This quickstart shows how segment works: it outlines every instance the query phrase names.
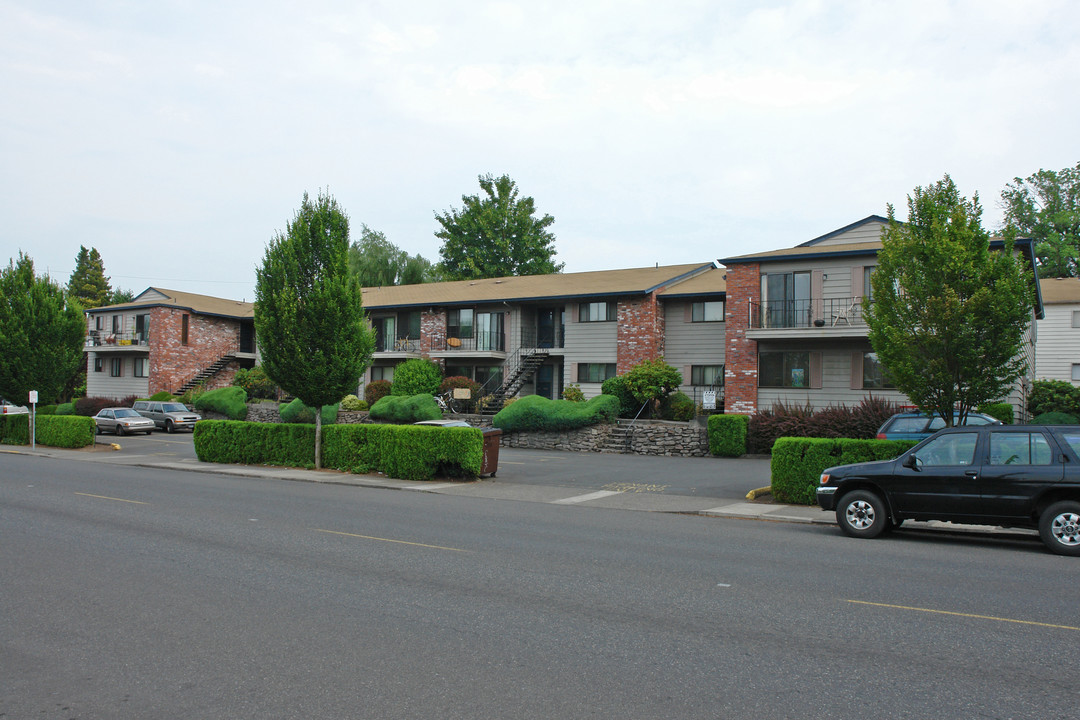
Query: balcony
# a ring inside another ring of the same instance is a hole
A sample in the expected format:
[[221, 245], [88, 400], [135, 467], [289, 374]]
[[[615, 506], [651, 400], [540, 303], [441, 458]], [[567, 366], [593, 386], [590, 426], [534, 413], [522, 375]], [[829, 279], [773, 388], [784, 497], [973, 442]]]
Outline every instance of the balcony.
[[457, 337], [435, 336], [431, 338], [431, 353], [459, 354], [468, 354], [488, 356], [492, 353], [506, 353], [505, 333], [492, 331], [478, 331], [474, 330], [471, 337]]
[[149, 345], [147, 333], [126, 332], [114, 333], [101, 330], [90, 330], [85, 339], [85, 348], [91, 348], [98, 352], [107, 351], [126, 351], [142, 349], [147, 350]]
[[778, 301], [750, 302], [750, 315], [747, 339], [769, 339], [803, 337], [837, 338], [842, 337], [865, 337], [868, 331], [862, 312], [862, 297], [842, 297], [836, 298]]
[[521, 338], [520, 347], [532, 349], [559, 349], [564, 348], [564, 328], [561, 324], [553, 326], [543, 326], [536, 328], [522, 327], [521, 332]]

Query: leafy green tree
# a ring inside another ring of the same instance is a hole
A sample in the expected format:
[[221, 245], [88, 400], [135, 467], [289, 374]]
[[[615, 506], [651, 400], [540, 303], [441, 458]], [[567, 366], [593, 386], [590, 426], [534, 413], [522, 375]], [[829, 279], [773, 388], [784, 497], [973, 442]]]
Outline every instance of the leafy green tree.
[[361, 238], [351, 244], [349, 251], [348, 263], [350, 271], [356, 275], [362, 287], [375, 287], [417, 284], [436, 280], [436, 268], [431, 262], [418, 254], [412, 256], [387, 240], [384, 233], [373, 230], [365, 225], [361, 225]]
[[31, 258], [20, 251], [17, 263], [13, 260], [0, 274], [0, 370], [0, 395], [17, 404], [27, 404], [30, 390], [38, 390], [40, 404], [50, 404], [58, 400], [66, 387], [78, 373], [84, 362], [82, 349], [86, 332], [86, 323], [80, 304], [47, 276], [36, 276]]
[[496, 178], [489, 174], [479, 177], [479, 183], [486, 197], [475, 195], [461, 197], [464, 204], [460, 211], [454, 209], [434, 216], [443, 228], [435, 235], [444, 241], [440, 251], [442, 270], [447, 280], [459, 280], [526, 275], [537, 275], [561, 272], [565, 264], [555, 262], [554, 235], [546, 229], [555, 222], [553, 216], [534, 217], [536, 212], [533, 197], [520, 198], [515, 182], [507, 175]]
[[[373, 354], [375, 337], [365, 321], [359, 282], [348, 272], [349, 224], [346, 214], [329, 194], [321, 194], [313, 202], [305, 192], [300, 208], [284, 234], [278, 232], [267, 248], [256, 281], [255, 327], [264, 370], [277, 385], [313, 409], [334, 404], [355, 389]], [[321, 467], [322, 415], [316, 412], [315, 465]]]
[[108, 277], [105, 276], [103, 260], [95, 247], [88, 250], [85, 246], [80, 246], [80, 250], [76, 258], [76, 265], [69, 279], [68, 286], [68, 294], [79, 302], [84, 309], [100, 307], [109, 304], [112, 291]]
[[1005, 223], [1020, 235], [1036, 240], [1036, 254], [1040, 277], [1075, 277], [1080, 275], [1080, 189], [1080, 161], [1076, 166], [1058, 171], [1040, 170], [1026, 179], [1017, 178], [1003, 190], [1001, 204], [1005, 212]]
[[953, 425], [954, 409], [963, 417], [980, 404], [1002, 398], [1027, 367], [1022, 351], [1026, 332], [1032, 316], [1033, 290], [1026, 266], [1014, 251], [1012, 236], [1006, 238], [1003, 251], [991, 251], [987, 232], [981, 226], [981, 207], [976, 196], [970, 201], [960, 195], [950, 176], [926, 188], [917, 187], [908, 199], [908, 223], [897, 222], [893, 206], [888, 207], [889, 226], [883, 230], [877, 268], [871, 277], [872, 299], [863, 304], [871, 344], [895, 385], [921, 410], [941, 416], [947, 426]]
[[626, 375], [625, 386], [632, 394], [638, 403], [650, 403], [654, 411], [659, 408], [660, 401], [679, 387], [682, 382], [682, 376], [679, 370], [669, 365], [661, 358], [646, 360], [641, 362], [632, 367]]

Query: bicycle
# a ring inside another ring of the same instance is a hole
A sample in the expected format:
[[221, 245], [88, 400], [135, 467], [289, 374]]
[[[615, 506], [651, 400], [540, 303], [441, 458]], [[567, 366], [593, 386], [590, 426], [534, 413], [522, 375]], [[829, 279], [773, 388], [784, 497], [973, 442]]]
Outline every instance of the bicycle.
[[440, 409], [444, 413], [454, 414], [458, 412], [454, 402], [452, 390], [434, 397]]

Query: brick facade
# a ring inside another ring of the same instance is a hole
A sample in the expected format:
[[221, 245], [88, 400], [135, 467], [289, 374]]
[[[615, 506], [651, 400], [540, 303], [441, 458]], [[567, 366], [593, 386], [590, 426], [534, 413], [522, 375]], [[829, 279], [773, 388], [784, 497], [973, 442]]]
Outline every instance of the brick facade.
[[[194, 313], [189, 310], [161, 307], [150, 309], [149, 355], [150, 369], [149, 393], [153, 394], [162, 390], [174, 392], [200, 371], [212, 365], [223, 356], [237, 352], [239, 345], [239, 324], [238, 320]], [[206, 390], [230, 385], [240, 365], [234, 361], [206, 383]], [[183, 344], [183, 318], [188, 315], [187, 345]]]
[[641, 361], [654, 359], [662, 356], [664, 352], [664, 314], [655, 292], [648, 295], [619, 299], [617, 306], [617, 374], [624, 374]]
[[725, 355], [725, 413], [752, 414], [757, 413], [758, 389], [758, 367], [757, 342], [746, 338], [751, 312], [751, 303], [760, 303], [761, 284], [759, 263], [732, 264], [727, 267], [726, 342]]
[[[446, 311], [442, 310], [436, 311], [426, 310], [421, 313], [421, 326], [420, 351], [425, 357], [434, 350], [444, 348], [447, 334], [447, 318]], [[431, 359], [443, 367], [445, 361], [441, 359]]]

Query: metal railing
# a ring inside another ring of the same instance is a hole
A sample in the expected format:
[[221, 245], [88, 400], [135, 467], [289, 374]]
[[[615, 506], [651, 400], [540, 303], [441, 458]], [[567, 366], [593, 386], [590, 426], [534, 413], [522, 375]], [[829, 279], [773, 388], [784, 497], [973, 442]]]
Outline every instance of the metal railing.
[[88, 347], [148, 346], [148, 333], [124, 332], [115, 333], [103, 330], [89, 330], [84, 343]]
[[474, 331], [471, 337], [437, 336], [431, 338], [431, 351], [485, 352], [483, 351], [504, 352], [506, 346], [504, 333], [487, 331]]
[[549, 327], [522, 327], [520, 336], [521, 340], [520, 346], [524, 348], [551, 349], [564, 348], [564, 329], [562, 325]]
[[750, 302], [750, 328], [755, 329], [771, 329], [827, 327], [865, 325], [862, 313], [862, 296], [838, 298]]
[[387, 337], [383, 336], [376, 339], [376, 352], [403, 352], [418, 353], [420, 350], [420, 339], [407, 336], [395, 337]]

